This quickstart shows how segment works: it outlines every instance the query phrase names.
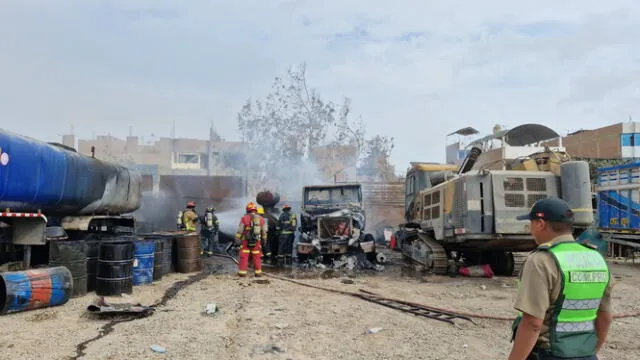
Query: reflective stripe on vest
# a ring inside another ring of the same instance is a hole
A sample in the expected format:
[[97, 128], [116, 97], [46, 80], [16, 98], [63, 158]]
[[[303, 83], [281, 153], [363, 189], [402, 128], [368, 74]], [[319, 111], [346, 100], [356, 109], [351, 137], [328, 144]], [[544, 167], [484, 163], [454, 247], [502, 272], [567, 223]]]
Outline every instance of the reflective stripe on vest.
[[[560, 271], [562, 283], [560, 295], [553, 307], [550, 324], [550, 354], [557, 357], [586, 357], [594, 355], [598, 339], [595, 330], [595, 321], [602, 298], [610, 280], [610, 274], [605, 260], [600, 253], [593, 249], [572, 241], [539, 246], [537, 251], [548, 251], [553, 257]], [[520, 317], [514, 323], [515, 328], [519, 322]]]

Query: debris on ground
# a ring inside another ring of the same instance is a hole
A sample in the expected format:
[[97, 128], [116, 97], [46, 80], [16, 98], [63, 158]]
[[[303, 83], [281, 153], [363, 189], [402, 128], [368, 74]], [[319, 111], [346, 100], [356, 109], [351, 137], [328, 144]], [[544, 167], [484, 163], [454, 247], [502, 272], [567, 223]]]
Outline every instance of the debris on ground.
[[379, 327], [374, 327], [376, 328], [372, 328], [367, 331], [368, 334], [375, 334], [383, 330], [383, 328]]
[[204, 314], [207, 315], [213, 315], [219, 310], [217, 304], [215, 303], [208, 303], [205, 307]]
[[254, 347], [253, 354], [256, 355], [262, 353], [262, 354], [273, 353], [283, 353], [285, 352], [284, 348], [278, 345], [274, 344], [267, 344], [263, 345], [260, 345], [255, 348]]
[[163, 347], [159, 345], [152, 345], [151, 348], [153, 352], [160, 353], [166, 353], [166, 349]]
[[89, 313], [104, 317], [111, 316], [132, 315], [138, 317], [146, 317], [152, 315], [154, 311], [152, 307], [139, 304], [122, 303], [112, 304], [105, 301], [104, 297], [98, 297], [86, 308]]
[[458, 272], [460, 275], [470, 277], [477, 277], [494, 278], [494, 273], [489, 263], [484, 265], [477, 265], [466, 267], [461, 267]]

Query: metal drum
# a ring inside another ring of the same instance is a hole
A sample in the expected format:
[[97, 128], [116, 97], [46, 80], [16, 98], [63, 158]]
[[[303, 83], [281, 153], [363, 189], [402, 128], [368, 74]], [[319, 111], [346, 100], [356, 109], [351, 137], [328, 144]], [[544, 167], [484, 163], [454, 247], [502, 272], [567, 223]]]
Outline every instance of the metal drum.
[[132, 274], [134, 259], [135, 247], [133, 242], [115, 242], [111, 243], [101, 243], [98, 264], [98, 273], [96, 279], [96, 294], [102, 296], [113, 296], [132, 293]]
[[73, 279], [73, 292], [72, 297], [84, 296], [87, 292], [87, 245], [85, 241], [81, 240], [56, 240], [50, 242], [49, 265], [53, 267], [64, 266], [70, 271]]
[[163, 234], [164, 249], [163, 250], [164, 260], [163, 275], [171, 273], [175, 271], [174, 252], [174, 235], [170, 234]]
[[143, 285], [152, 283], [153, 279], [154, 262], [155, 242], [150, 240], [135, 241], [135, 257], [132, 274], [133, 285]]
[[187, 233], [189, 234], [181, 234], [176, 236], [177, 262], [176, 270], [180, 273], [189, 273], [199, 271], [202, 269], [202, 263], [200, 253], [201, 249], [200, 238], [199, 234]]
[[160, 238], [156, 238], [154, 241], [155, 245], [154, 259], [153, 270], [153, 281], [161, 280], [163, 275], [164, 269], [164, 260], [165, 262], [164, 253], [164, 239]]
[[87, 292], [95, 291], [96, 283], [96, 278], [98, 270], [98, 262], [100, 246], [100, 240], [86, 240], [87, 248], [87, 253], [86, 257], [87, 261], [86, 265], [87, 271]]
[[55, 306], [65, 304], [71, 297], [73, 290], [72, 274], [67, 268], [62, 267], [43, 268], [17, 272], [10, 272], [0, 273], [0, 313], [4, 314]]

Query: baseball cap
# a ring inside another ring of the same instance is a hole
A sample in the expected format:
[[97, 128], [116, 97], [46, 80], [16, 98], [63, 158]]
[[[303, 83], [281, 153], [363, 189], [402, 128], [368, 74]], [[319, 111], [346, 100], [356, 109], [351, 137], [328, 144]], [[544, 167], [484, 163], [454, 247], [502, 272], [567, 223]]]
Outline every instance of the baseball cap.
[[558, 198], [547, 198], [536, 201], [528, 214], [522, 215], [516, 217], [517, 220], [527, 220], [540, 219], [550, 221], [562, 222], [571, 224], [574, 220], [574, 214], [567, 202]]

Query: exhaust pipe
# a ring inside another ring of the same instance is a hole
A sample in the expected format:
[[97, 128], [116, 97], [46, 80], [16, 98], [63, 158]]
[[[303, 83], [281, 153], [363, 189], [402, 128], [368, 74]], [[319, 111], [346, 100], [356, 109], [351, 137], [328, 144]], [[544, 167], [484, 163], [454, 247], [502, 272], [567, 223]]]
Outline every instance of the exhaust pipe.
[[461, 164], [458, 171], [458, 174], [462, 174], [467, 172], [471, 169], [478, 159], [478, 158], [482, 152], [481, 148], [476, 147], [472, 147], [472, 148]]

